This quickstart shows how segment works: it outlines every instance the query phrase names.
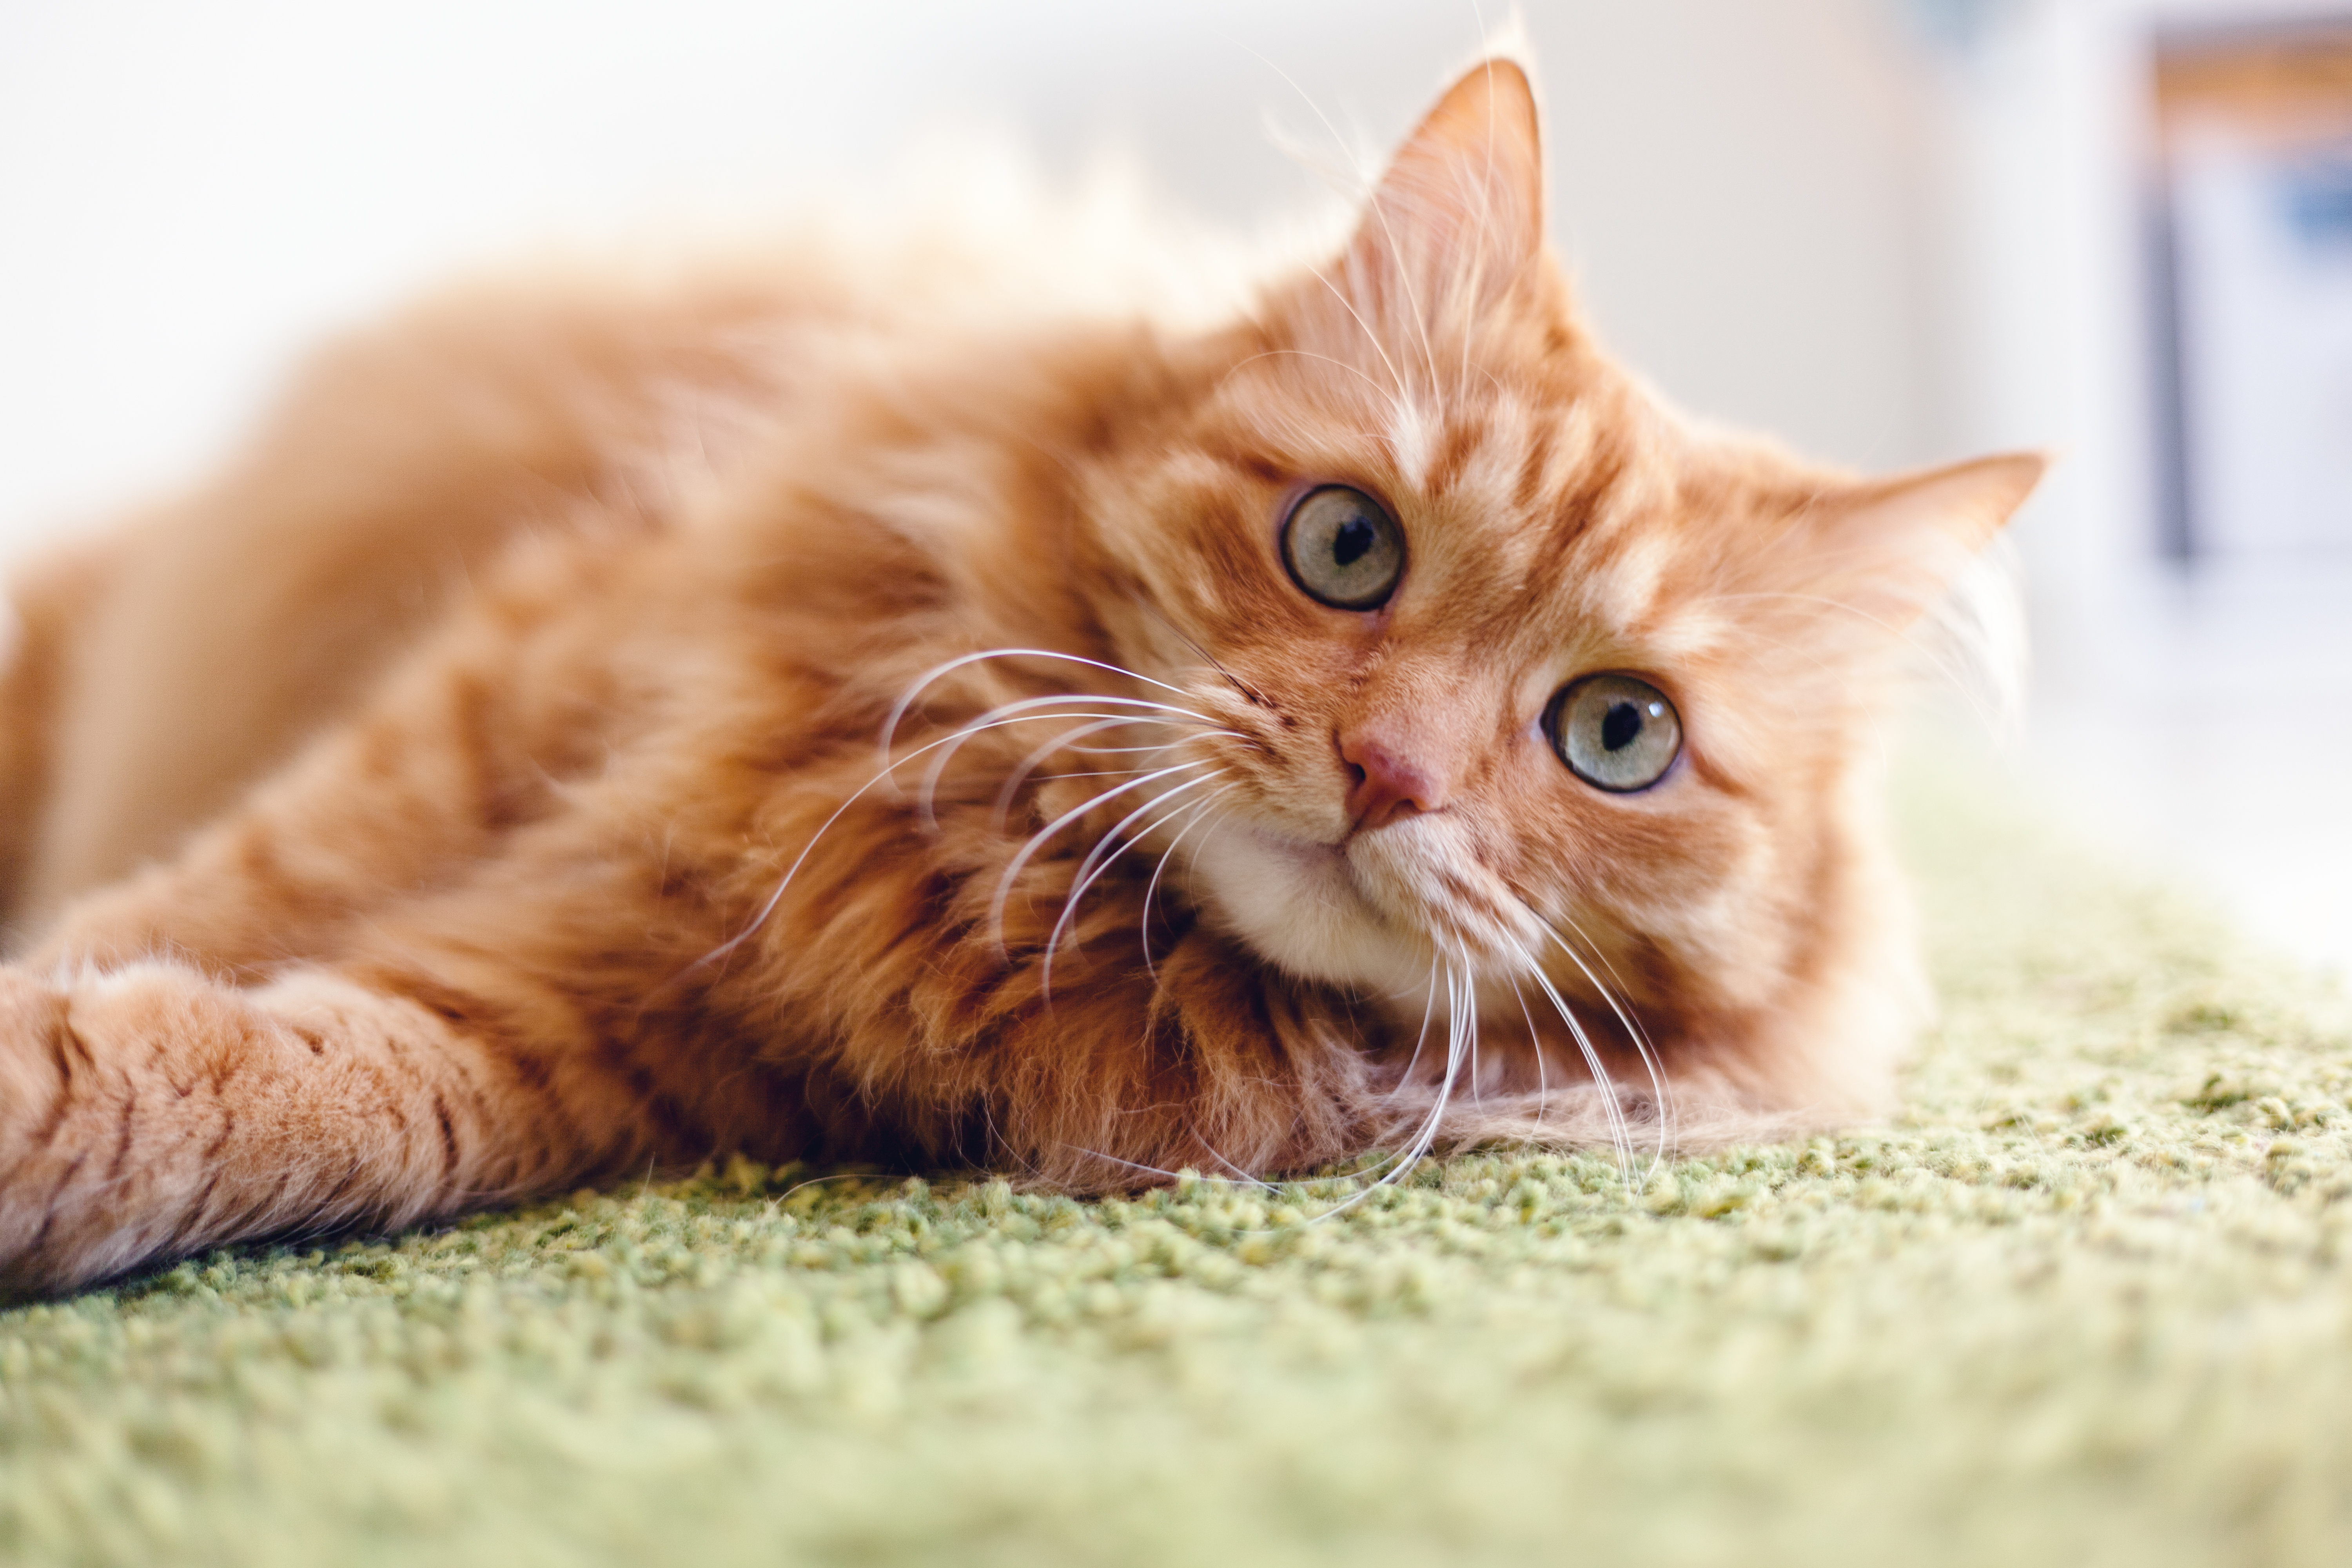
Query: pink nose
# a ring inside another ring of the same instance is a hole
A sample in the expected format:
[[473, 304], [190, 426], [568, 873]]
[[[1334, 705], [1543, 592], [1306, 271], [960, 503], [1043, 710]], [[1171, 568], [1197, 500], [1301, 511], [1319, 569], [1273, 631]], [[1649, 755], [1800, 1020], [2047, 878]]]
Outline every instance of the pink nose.
[[1373, 830], [1418, 813], [1438, 810], [1445, 804], [1444, 783], [1435, 771], [1418, 763], [1400, 748], [1361, 731], [1339, 738], [1338, 745], [1351, 779], [1345, 805], [1359, 830]]

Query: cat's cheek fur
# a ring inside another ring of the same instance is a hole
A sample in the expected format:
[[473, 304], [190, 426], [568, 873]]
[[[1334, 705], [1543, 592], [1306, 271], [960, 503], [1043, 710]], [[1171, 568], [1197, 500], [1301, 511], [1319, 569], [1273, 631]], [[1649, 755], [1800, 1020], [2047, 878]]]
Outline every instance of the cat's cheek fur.
[[1229, 821], [1203, 836], [1185, 879], [1207, 919], [1261, 957], [1300, 979], [1393, 1000], [1420, 997], [1432, 966], [1432, 947], [1422, 921], [1391, 920], [1370, 898], [1340, 847], [1301, 840], [1245, 821]]

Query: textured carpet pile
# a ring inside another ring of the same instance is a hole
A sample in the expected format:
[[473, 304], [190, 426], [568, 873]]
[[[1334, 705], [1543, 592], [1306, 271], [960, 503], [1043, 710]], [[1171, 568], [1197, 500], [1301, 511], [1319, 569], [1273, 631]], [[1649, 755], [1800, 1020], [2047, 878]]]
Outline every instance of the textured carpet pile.
[[1213, 1181], [1094, 1205], [1015, 1194], [1000, 1184], [732, 1168], [484, 1217], [447, 1230], [318, 1248], [233, 1249], [109, 1291], [0, 1313], [0, 1558], [61, 1563], [1354, 1563], [1639, 1561], [1649, 1563], [2352, 1562], [2352, 1037], [2336, 993], [2241, 949], [2190, 906], [2132, 884], [1929, 776], [1904, 791], [1945, 1015], [1908, 1073], [1906, 1110], [1885, 1128], [1667, 1165], [1629, 1188], [1609, 1159], [1477, 1154], [1441, 1162], [1325, 1219], [1356, 1184], [1339, 1179], [1263, 1192]]

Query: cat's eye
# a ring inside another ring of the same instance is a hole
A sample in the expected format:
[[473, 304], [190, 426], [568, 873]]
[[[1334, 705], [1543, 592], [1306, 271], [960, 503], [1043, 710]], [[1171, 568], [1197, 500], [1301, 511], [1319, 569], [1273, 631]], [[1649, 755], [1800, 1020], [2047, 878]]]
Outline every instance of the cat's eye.
[[1569, 685], [1555, 698], [1546, 715], [1545, 727], [1560, 757], [1579, 778], [1604, 791], [1622, 793], [1643, 789], [1662, 779], [1680, 752], [1682, 737], [1679, 715], [1663, 692], [1633, 676], [1612, 673], [1591, 676]]
[[1286, 568], [1300, 589], [1323, 604], [1346, 610], [1367, 610], [1378, 607], [1391, 596], [1403, 571], [1404, 549], [1402, 531], [1378, 502], [1357, 489], [1327, 485], [1300, 498], [1284, 523], [1281, 544]]

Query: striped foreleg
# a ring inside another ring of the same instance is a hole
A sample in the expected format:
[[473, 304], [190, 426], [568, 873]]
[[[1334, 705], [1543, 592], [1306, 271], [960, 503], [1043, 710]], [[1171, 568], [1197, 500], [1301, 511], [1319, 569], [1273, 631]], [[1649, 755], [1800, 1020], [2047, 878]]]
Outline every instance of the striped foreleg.
[[[50, 983], [21, 970], [0, 970], [0, 1284], [13, 1294], [64, 1290], [214, 1244], [250, 1237], [353, 1226], [393, 1228], [553, 1185], [637, 1156], [643, 1132], [580, 1076], [586, 1065], [528, 1058], [476, 1036], [414, 1000], [379, 994], [322, 971], [304, 971], [250, 992], [224, 986], [186, 967], [152, 962]], [[564, 1101], [594, 1098], [597, 1115], [583, 1119]]]

